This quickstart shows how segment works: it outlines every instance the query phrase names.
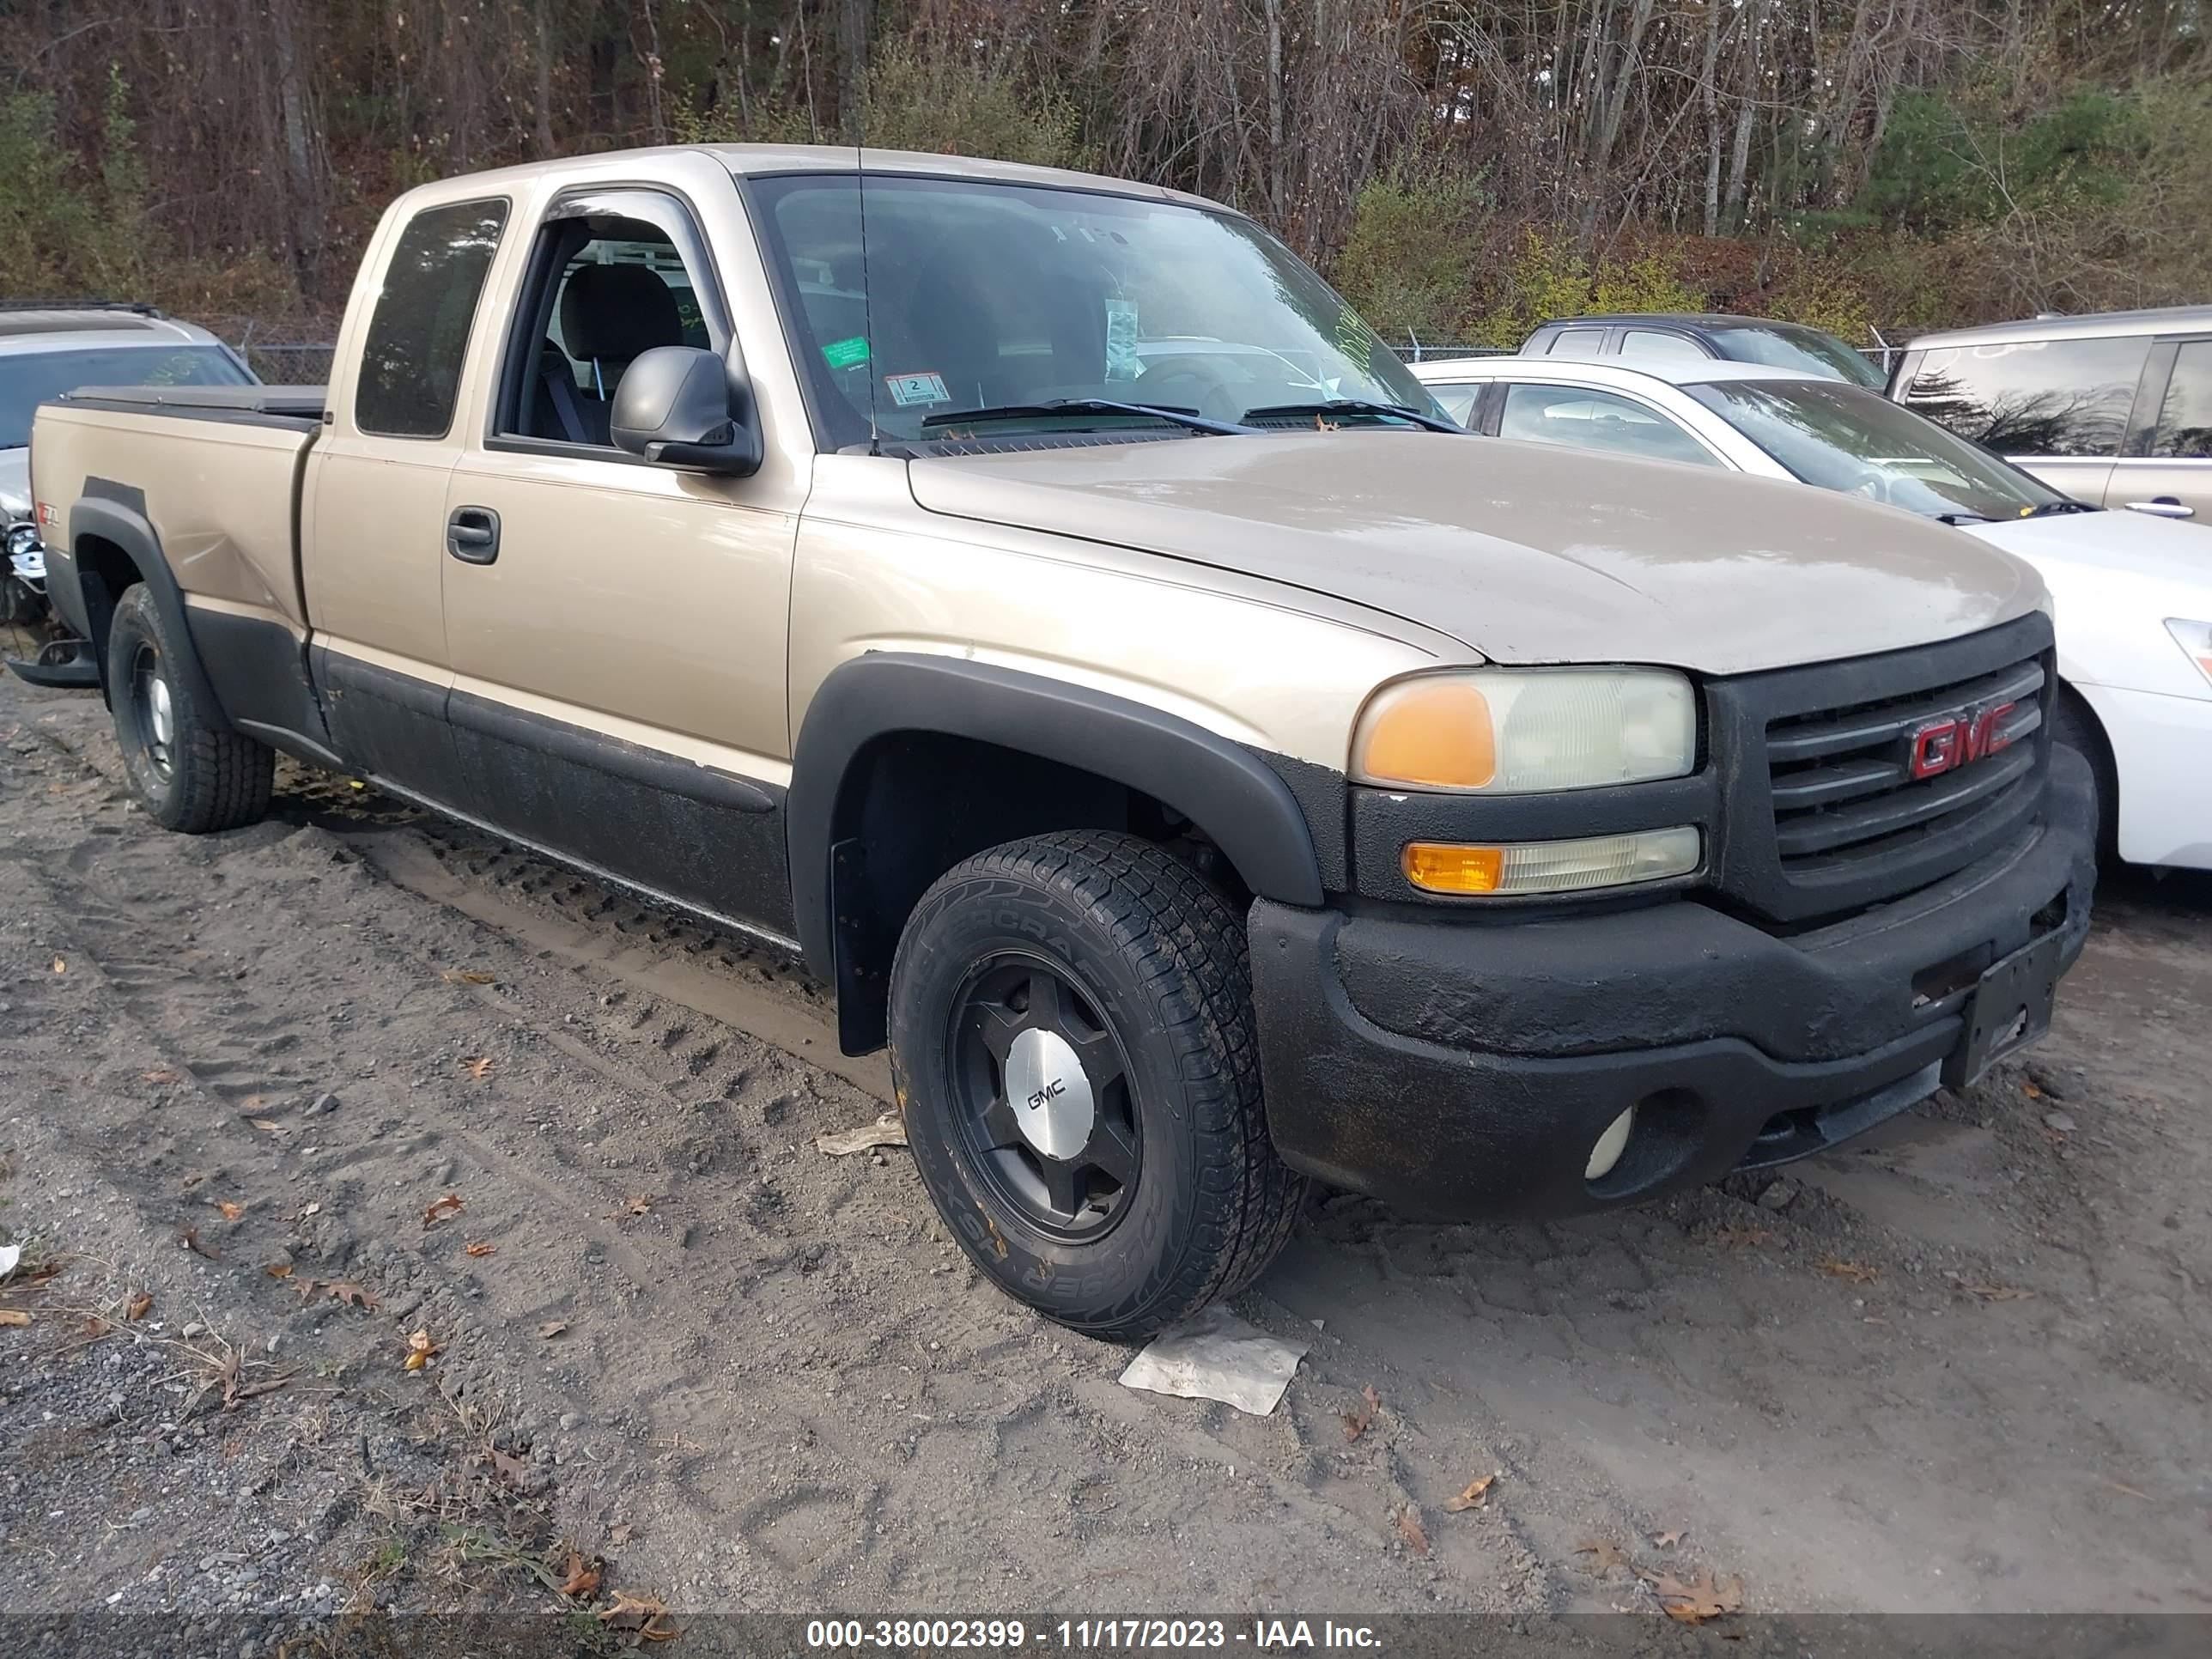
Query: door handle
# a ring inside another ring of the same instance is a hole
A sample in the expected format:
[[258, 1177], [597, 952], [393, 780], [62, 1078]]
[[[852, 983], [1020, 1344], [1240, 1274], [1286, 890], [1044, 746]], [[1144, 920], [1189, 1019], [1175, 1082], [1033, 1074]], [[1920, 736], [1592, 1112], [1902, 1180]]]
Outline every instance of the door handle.
[[2195, 517], [2195, 509], [2181, 503], [2176, 497], [2160, 496], [2149, 501], [2130, 501], [2125, 503], [2127, 509], [2154, 516], [2173, 520], [2185, 520]]
[[500, 522], [497, 512], [480, 507], [464, 507], [455, 509], [448, 518], [446, 539], [447, 550], [456, 559], [474, 564], [487, 565], [495, 562], [499, 551]]

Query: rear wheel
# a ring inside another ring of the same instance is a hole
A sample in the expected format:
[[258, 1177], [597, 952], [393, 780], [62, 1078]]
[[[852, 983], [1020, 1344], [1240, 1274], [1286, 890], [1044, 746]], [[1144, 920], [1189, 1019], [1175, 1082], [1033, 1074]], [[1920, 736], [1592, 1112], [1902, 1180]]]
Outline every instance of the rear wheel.
[[190, 646], [174, 638], [143, 584], [130, 587], [115, 608], [106, 647], [107, 687], [118, 740], [131, 790], [148, 815], [167, 828], [189, 833], [205, 833], [244, 826], [265, 817], [271, 797], [274, 757], [268, 746], [213, 723], [213, 711], [202, 708], [181, 669], [180, 649]]
[[1250, 1283], [1286, 1242], [1304, 1189], [1268, 1142], [1261, 1095], [1243, 923], [1190, 870], [1146, 842], [1122, 834], [1069, 831], [1006, 844], [958, 865], [923, 896], [902, 938], [891, 981], [891, 1060], [917, 1169], [955, 1237], [988, 1278], [1054, 1320], [1099, 1336], [1141, 1338]]

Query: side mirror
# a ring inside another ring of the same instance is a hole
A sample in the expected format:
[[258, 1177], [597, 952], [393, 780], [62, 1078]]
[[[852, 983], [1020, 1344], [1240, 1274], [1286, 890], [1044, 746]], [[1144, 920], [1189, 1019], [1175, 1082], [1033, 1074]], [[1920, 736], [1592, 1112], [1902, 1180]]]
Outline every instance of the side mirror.
[[635, 358], [622, 374], [610, 410], [611, 435], [615, 447], [658, 465], [726, 476], [746, 476], [757, 471], [763, 459], [761, 436], [751, 415], [750, 388], [734, 346], [728, 362], [709, 351], [692, 347], [670, 346], [650, 349]]

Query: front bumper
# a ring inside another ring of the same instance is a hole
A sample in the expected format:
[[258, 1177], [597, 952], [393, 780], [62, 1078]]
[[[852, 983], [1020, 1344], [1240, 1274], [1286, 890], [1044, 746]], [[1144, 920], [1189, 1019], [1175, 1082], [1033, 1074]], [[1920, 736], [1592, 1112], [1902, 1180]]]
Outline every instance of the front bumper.
[[[1324, 1181], [1421, 1212], [1457, 1218], [1554, 1216], [1603, 1208], [1823, 1150], [1925, 1097], [1957, 1070], [1967, 1045], [1967, 1005], [1985, 969], [2052, 933], [2070, 966], [2087, 932], [2094, 874], [2093, 791], [2087, 766], [2069, 751], [2055, 750], [2043, 819], [1966, 869], [1919, 891], [1815, 931], [1780, 938], [1692, 898], [1601, 915], [1536, 921], [1469, 921], [1464, 913], [1419, 921], [1255, 902], [1249, 928], [1270, 1131], [1287, 1163]], [[1619, 1164], [1595, 1182], [1583, 1177], [1591, 1148], [1606, 1126], [1632, 1105], [1638, 1122]]]

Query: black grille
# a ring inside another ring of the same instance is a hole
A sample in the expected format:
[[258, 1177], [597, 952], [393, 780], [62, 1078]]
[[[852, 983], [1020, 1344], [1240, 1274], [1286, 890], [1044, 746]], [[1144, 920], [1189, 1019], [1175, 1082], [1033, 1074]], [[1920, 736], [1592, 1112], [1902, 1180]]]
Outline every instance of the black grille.
[[[2043, 726], [2041, 696], [2046, 676], [2040, 660], [2031, 659], [2001, 671], [1924, 692], [1841, 710], [1777, 720], [1768, 727], [1767, 744], [1777, 851], [1785, 876], [1818, 875], [1844, 861], [1879, 857], [1914, 842], [1948, 838], [1983, 811], [2002, 809], [2011, 792], [2034, 779], [2040, 745], [2023, 742]], [[1990, 752], [1960, 767], [1917, 781], [1910, 774], [1914, 733], [1965, 711], [1992, 710], [2008, 704], [2011, 708], [1988, 725]]]
[[[2049, 618], [2037, 612], [2000, 627], [1930, 647], [1708, 683], [1711, 750], [1728, 776], [1716, 866], [1717, 884], [1729, 899], [1778, 923], [1807, 927], [1906, 894], [1940, 879], [2030, 832], [2039, 814], [2048, 767], [2049, 724], [2056, 686]], [[1911, 774], [1916, 737], [1962, 719], [1974, 736], [1954, 740], [1980, 752], [1945, 770], [1916, 779]]]

